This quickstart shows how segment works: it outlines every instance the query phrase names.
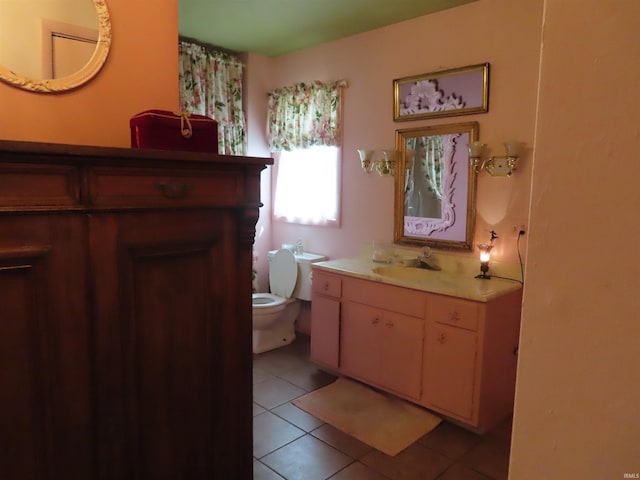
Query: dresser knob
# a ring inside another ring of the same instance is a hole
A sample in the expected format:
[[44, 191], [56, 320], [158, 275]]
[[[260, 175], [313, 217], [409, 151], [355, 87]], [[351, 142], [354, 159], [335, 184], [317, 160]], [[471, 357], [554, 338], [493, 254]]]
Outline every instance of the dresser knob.
[[446, 340], [446, 334], [441, 332], [438, 336], [437, 340], [439, 344], [444, 344]]

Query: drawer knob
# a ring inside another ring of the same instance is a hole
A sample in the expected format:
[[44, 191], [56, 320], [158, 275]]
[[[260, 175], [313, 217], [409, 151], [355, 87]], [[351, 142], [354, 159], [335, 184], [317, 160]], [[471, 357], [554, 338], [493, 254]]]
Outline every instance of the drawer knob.
[[330, 287], [329, 282], [325, 282], [323, 286], [324, 291], [329, 291]]
[[371, 324], [376, 325], [378, 324], [380, 320], [377, 317], [371, 320]]
[[156, 183], [156, 187], [161, 193], [164, 197], [169, 198], [183, 198], [187, 196], [193, 187], [191, 184], [182, 183], [174, 181], [169, 182]]
[[452, 311], [450, 315], [450, 320], [452, 321], [456, 321], [456, 322], [460, 320], [460, 317], [458, 312], [456, 311]]
[[439, 344], [444, 344], [446, 340], [446, 334], [441, 332], [438, 336], [437, 340]]

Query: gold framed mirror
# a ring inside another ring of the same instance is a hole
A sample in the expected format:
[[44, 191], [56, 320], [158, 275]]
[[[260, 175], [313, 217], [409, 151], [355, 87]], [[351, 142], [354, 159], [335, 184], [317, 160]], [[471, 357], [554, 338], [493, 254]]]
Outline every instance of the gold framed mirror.
[[471, 250], [475, 220], [476, 175], [470, 165], [467, 145], [478, 139], [479, 126], [477, 122], [467, 122], [396, 130], [396, 148], [399, 154], [395, 183], [394, 208], [394, 241], [399, 244], [422, 245], [438, 248]]
[[[0, 27], [4, 48], [0, 48], [0, 80], [18, 88], [39, 93], [56, 93], [74, 89], [90, 81], [102, 68], [108, 55], [112, 38], [110, 16], [105, 0], [73, 0], [77, 5], [70, 5], [68, 0], [61, 1], [23, 0], [19, 2], [0, 2]], [[60, 65], [77, 65], [73, 67], [60, 68], [63, 74], [51, 74], [51, 65], [47, 65], [47, 61], [52, 62], [56, 54]], [[68, 52], [68, 58], [64, 58], [61, 52]], [[56, 32], [58, 26], [65, 32]]]

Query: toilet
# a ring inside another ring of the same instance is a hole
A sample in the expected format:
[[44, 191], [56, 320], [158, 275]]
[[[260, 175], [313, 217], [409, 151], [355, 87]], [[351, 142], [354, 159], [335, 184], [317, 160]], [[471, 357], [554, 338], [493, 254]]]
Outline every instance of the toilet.
[[325, 256], [307, 253], [296, 255], [288, 249], [283, 249], [268, 252], [269, 264], [269, 281], [271, 293], [253, 293], [252, 298], [252, 320], [253, 324], [252, 341], [254, 355], [290, 344], [295, 338], [295, 322], [300, 311], [300, 300], [311, 301], [311, 263], [326, 260]]

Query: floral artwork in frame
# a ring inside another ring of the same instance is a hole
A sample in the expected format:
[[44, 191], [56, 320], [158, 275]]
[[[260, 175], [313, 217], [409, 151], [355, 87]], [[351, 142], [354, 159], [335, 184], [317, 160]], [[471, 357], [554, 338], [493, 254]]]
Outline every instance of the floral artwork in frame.
[[404, 121], [428, 118], [483, 113], [488, 111], [489, 83], [489, 62], [465, 67], [452, 69], [397, 79], [393, 80], [394, 121]]

